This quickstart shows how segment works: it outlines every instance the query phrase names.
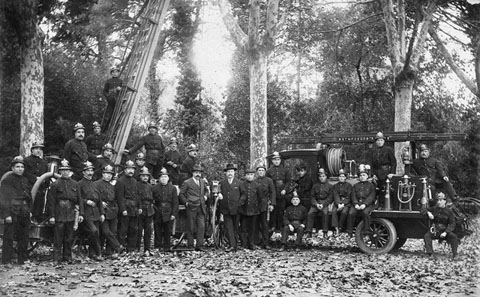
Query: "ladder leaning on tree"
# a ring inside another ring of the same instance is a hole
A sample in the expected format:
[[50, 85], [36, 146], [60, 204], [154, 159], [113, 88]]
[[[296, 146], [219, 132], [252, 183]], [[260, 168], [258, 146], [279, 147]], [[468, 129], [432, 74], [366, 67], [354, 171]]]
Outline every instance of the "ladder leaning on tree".
[[107, 133], [109, 140], [112, 144], [117, 154], [114, 160], [117, 164], [121, 162], [122, 155], [121, 154], [124, 150], [132, 125], [144, 85], [148, 74], [164, 21], [170, 0], [149, 0], [136, 23], [138, 26], [134, 44], [130, 53], [129, 58], [122, 72], [122, 78], [127, 87], [122, 89], [118, 97], [114, 112]]

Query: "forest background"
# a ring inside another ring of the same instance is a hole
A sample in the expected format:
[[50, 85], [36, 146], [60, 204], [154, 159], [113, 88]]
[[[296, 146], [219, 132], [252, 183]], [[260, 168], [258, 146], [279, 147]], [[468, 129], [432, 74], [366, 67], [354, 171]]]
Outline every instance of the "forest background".
[[[267, 81], [267, 126], [268, 152], [281, 149], [279, 141], [284, 136], [319, 136], [325, 133], [343, 133], [393, 131], [395, 115], [395, 92], [389, 48], [389, 33], [382, 18], [386, 1], [346, 1], [342, 3], [326, 1], [293, 0], [278, 1], [281, 18], [275, 44], [268, 56]], [[88, 134], [92, 123], [102, 119], [106, 103], [101, 93], [111, 65], [123, 66], [126, 51], [134, 38], [135, 17], [145, 2], [128, 0], [6, 0], [0, 12], [0, 172], [7, 171], [12, 157], [22, 151], [21, 131], [25, 128], [26, 107], [39, 107], [25, 104], [29, 92], [41, 94], [44, 119], [45, 153], [61, 155], [64, 143], [72, 137], [72, 126], [79, 121], [87, 126]], [[211, 16], [220, 13], [216, 1], [172, 0], [147, 82], [127, 146], [143, 135], [149, 122], [158, 122], [165, 142], [174, 136], [180, 140], [182, 150], [191, 142], [200, 146], [200, 158], [210, 178], [220, 178], [225, 164], [232, 161], [242, 168], [250, 166], [250, 135], [249, 52], [234, 46], [229, 34], [225, 34], [225, 47], [233, 48], [230, 66], [231, 77], [224, 91], [207, 84], [195, 61], [195, 46]], [[467, 140], [462, 142], [437, 142], [432, 145], [432, 154], [447, 165], [448, 174], [461, 196], [479, 196], [480, 146], [480, 87], [480, 7], [472, 1], [404, 1], [406, 9], [406, 39], [414, 40], [425, 7], [433, 3], [437, 6], [425, 44], [417, 66], [410, 74], [413, 82], [411, 112], [411, 131], [467, 133]], [[248, 32], [250, 0], [229, 1], [238, 25]], [[36, 71], [36, 85], [27, 85], [25, 77], [25, 59], [27, 55], [36, 62], [41, 61], [41, 73]], [[267, 10], [267, 1], [251, 1], [258, 4], [262, 13]], [[439, 45], [439, 38], [447, 45], [444, 49]], [[218, 49], [212, 48], [210, 54], [215, 56]], [[267, 31], [266, 26], [260, 25], [259, 31]], [[32, 54], [27, 48], [38, 49]]]

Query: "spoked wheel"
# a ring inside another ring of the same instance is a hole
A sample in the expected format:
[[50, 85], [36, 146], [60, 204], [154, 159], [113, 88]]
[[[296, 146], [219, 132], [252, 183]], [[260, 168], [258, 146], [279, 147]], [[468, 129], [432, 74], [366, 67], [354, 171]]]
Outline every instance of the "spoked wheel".
[[216, 248], [219, 248], [227, 246], [229, 244], [226, 232], [224, 226], [223, 222], [218, 222], [218, 223], [214, 225], [213, 230], [212, 238]]
[[381, 218], [371, 219], [370, 230], [372, 233], [369, 235], [364, 235], [363, 233], [364, 221], [362, 220], [358, 225], [356, 229], [355, 236], [356, 242], [359, 248], [364, 252], [370, 254], [384, 254], [390, 252], [394, 247], [396, 243], [397, 239], [397, 235], [396, 230], [392, 222], [386, 219]]

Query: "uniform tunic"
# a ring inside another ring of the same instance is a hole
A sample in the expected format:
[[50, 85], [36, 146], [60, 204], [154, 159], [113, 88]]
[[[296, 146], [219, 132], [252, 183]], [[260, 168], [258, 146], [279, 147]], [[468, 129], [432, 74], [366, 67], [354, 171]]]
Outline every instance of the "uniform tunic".
[[183, 160], [183, 161], [180, 167], [180, 177], [181, 179], [180, 184], [184, 181], [192, 177], [193, 175], [193, 168], [195, 164], [195, 162], [194, 158], [189, 155]]
[[[181, 166], [183, 162], [183, 158], [179, 151], [177, 150], [168, 150], [165, 155], [165, 167], [167, 170], [169, 174], [172, 184], [177, 185], [180, 183], [179, 178], [180, 166]], [[177, 165], [177, 167], [176, 168], [166, 163], [170, 161]]]
[[295, 243], [298, 247], [301, 243], [305, 227], [300, 225], [304, 225], [307, 218], [307, 208], [300, 204], [296, 206], [290, 205], [285, 211], [283, 218], [284, 222], [284, 226], [282, 234], [282, 244], [286, 244], [288, 238], [288, 234], [290, 233], [289, 225], [292, 225], [294, 229], [294, 232], [297, 232], [297, 235]]
[[18, 264], [23, 264], [28, 257], [27, 249], [30, 223], [30, 208], [32, 201], [30, 193], [30, 186], [27, 178], [23, 176], [12, 173], [3, 180], [0, 187], [0, 219], [4, 219], [8, 217], [12, 217], [12, 223], [5, 223], [4, 228], [2, 251], [2, 263], [6, 264], [11, 262], [14, 253], [13, 246], [14, 235], [17, 239]]
[[178, 220], [178, 208], [179, 202], [177, 192], [177, 188], [170, 183], [164, 184], [158, 183], [153, 187], [152, 192], [155, 208], [154, 227], [155, 243], [155, 247], [160, 248], [162, 247], [168, 251], [170, 248], [171, 222], [172, 223], [171, 217], [172, 215]]
[[156, 134], [155, 135], [147, 134], [141, 138], [139, 142], [130, 149], [129, 148], [129, 152], [134, 152], [143, 146], [145, 147], [146, 153], [146, 163], [154, 165], [158, 165], [162, 166], [164, 161], [165, 155], [165, 147], [162, 140], [161, 136]]
[[[104, 210], [101, 197], [96, 190], [93, 180], [89, 180], [84, 178], [78, 182], [81, 191], [81, 195], [84, 205], [84, 219], [87, 220], [96, 221], [100, 220], [100, 216], [104, 214]], [[88, 199], [95, 203], [94, 207], [87, 204]]]
[[101, 179], [94, 182], [94, 188], [97, 194], [101, 201], [107, 205], [104, 209], [105, 219], [109, 220], [117, 218], [119, 207], [118, 209], [118, 204], [117, 199], [115, 196], [115, 187], [111, 183]]
[[385, 146], [379, 147], [375, 146], [371, 151], [370, 158], [369, 156], [370, 161], [369, 161], [372, 166], [372, 174], [377, 176], [378, 180], [385, 180], [388, 174], [396, 174], [396, 159], [392, 148], [384, 145]]
[[48, 171], [48, 163], [43, 159], [39, 157], [34, 155], [30, 155], [24, 159], [24, 163], [25, 169], [23, 176], [24, 176], [28, 179], [29, 183], [33, 186], [36, 181], [37, 177], [39, 177]]
[[364, 204], [368, 206], [372, 205], [375, 201], [375, 196], [376, 192], [375, 187], [372, 182], [364, 181], [366, 182], [362, 182], [356, 183], [353, 187], [352, 196], [352, 201], [354, 205], [360, 205]]
[[350, 205], [351, 201], [351, 196], [353, 188], [353, 187], [350, 183], [346, 182], [338, 182], [337, 184], [333, 185], [333, 188], [332, 188], [335, 205], [338, 206], [339, 204], [343, 204], [346, 206]]
[[296, 181], [297, 185], [298, 183], [297, 193], [300, 199], [302, 204], [306, 207], [310, 207], [310, 196], [311, 190], [313, 186], [313, 182], [311, 178], [309, 176], [305, 175], [303, 177], [299, 177]]
[[97, 134], [93, 134], [86, 137], [85, 141], [88, 151], [96, 155], [100, 155], [102, 151], [103, 146], [107, 143], [107, 136], [103, 133], [98, 135]]
[[115, 168], [115, 166], [114, 162], [110, 159], [109, 159], [102, 156], [98, 158], [97, 157], [94, 164], [95, 168], [95, 170], [93, 178], [94, 180], [98, 180], [102, 178], [102, 174], [105, 167], [108, 165], [112, 166], [112, 168]]
[[82, 217], [84, 213], [83, 201], [79, 184], [70, 178], [64, 178], [62, 177], [53, 183], [50, 189], [48, 197], [47, 206], [49, 217], [54, 217], [56, 222], [73, 222], [75, 219], [75, 205], [79, 205], [79, 213]]
[[251, 181], [244, 181], [240, 186], [240, 194], [241, 192], [240, 201], [241, 208], [240, 209], [240, 213], [245, 216], [252, 216], [260, 214], [260, 206], [262, 199], [261, 193], [261, 189], [258, 184], [254, 181], [250, 182]]
[[311, 193], [311, 201], [312, 207], [316, 207], [317, 204], [322, 204], [324, 208], [325, 207], [328, 207], [329, 204], [333, 202], [333, 186], [327, 182], [323, 183], [316, 183], [313, 187]]
[[432, 223], [434, 223], [429, 230], [424, 236], [424, 240], [427, 253], [433, 253], [433, 248], [432, 239], [441, 239], [440, 235], [444, 232], [448, 233], [445, 238], [445, 239], [451, 246], [453, 257], [457, 256], [457, 252], [459, 241], [457, 235], [453, 232], [456, 226], [455, 217], [453, 212], [450, 208], [446, 207], [433, 206], [426, 209], [422, 209], [421, 212], [425, 214], [429, 211], [433, 214], [434, 218]]
[[82, 177], [81, 173], [83, 168], [83, 163], [90, 159], [94, 160], [95, 158], [94, 154], [89, 154], [85, 142], [75, 139], [70, 139], [65, 145], [63, 153], [63, 158], [68, 160], [74, 174], [73, 178], [76, 180], [80, 180]]
[[255, 181], [256, 181], [260, 188], [261, 194], [262, 199], [260, 205], [260, 212], [264, 212], [268, 210], [268, 205], [271, 205], [275, 206], [276, 204], [276, 191], [275, 186], [272, 179], [266, 176], [260, 177], [261, 176], [257, 177]]
[[128, 216], [137, 216], [140, 203], [138, 189], [138, 184], [137, 180], [131, 177], [124, 175], [118, 179], [115, 188], [115, 195], [117, 199], [119, 206], [119, 212], [121, 213], [126, 210]]

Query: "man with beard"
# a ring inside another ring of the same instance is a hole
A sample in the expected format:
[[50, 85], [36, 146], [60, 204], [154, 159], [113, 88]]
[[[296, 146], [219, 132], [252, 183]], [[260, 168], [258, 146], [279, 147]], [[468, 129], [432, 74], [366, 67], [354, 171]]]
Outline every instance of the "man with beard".
[[30, 186], [27, 178], [23, 176], [24, 170], [24, 159], [20, 155], [12, 159], [11, 166], [12, 173], [4, 178], [0, 186], [0, 219], [4, 220], [4, 227], [2, 251], [2, 264], [9, 264], [12, 260], [14, 251], [13, 246], [14, 237], [17, 236], [17, 260], [18, 264], [23, 265], [28, 258], [28, 254], [27, 250], [30, 222], [30, 208], [32, 201], [30, 194]]
[[93, 179], [94, 169], [93, 165], [88, 161], [84, 163], [83, 178], [78, 183], [81, 191], [81, 195], [84, 205], [84, 220], [81, 226], [88, 239], [89, 245], [89, 257], [94, 260], [98, 261], [102, 260], [101, 256], [100, 239], [100, 225], [105, 219], [103, 204], [101, 198], [95, 188]]
[[235, 177], [235, 172], [238, 170], [234, 164], [228, 163], [224, 169], [225, 177], [219, 184], [220, 188], [220, 192], [218, 195], [219, 202], [218, 203], [218, 208], [224, 219], [224, 223], [230, 246], [225, 249], [226, 252], [235, 251], [237, 250], [237, 243], [238, 231], [240, 220], [239, 216], [240, 196], [240, 187], [241, 181]]
[[50, 225], [54, 225], [54, 261], [59, 264], [63, 261], [72, 262], [72, 250], [74, 227], [75, 223], [76, 211], [79, 213], [78, 220], [80, 224], [83, 220], [83, 202], [79, 185], [76, 181], [71, 178], [72, 174], [68, 161], [63, 159], [58, 170], [62, 177], [53, 183], [48, 193], [47, 206]]
[[134, 177], [135, 167], [134, 161], [128, 160], [125, 165], [124, 174], [117, 181], [115, 185], [115, 195], [119, 204], [120, 222], [119, 241], [122, 245], [127, 247], [127, 252], [132, 252], [135, 250], [138, 236], [138, 215], [142, 213], [140, 205], [137, 181]]
[[192, 170], [193, 172], [193, 176], [185, 181], [182, 185], [180, 191], [180, 202], [185, 205], [187, 216], [187, 240], [189, 248], [193, 248], [193, 234], [196, 233], [196, 245], [195, 249], [198, 251], [204, 251], [205, 215], [206, 217], [206, 200], [208, 199], [209, 191], [205, 182], [201, 177], [203, 170], [200, 165], [195, 165]]
[[[43, 158], [43, 151], [44, 145], [40, 143], [35, 142], [31, 148], [31, 155], [24, 159], [24, 164], [25, 170], [23, 175], [27, 178], [32, 188], [38, 178], [48, 171], [48, 166], [47, 162]], [[45, 206], [45, 191], [48, 185], [48, 179], [40, 187], [34, 200], [32, 208], [32, 219], [38, 222], [43, 221], [43, 214]]]
[[260, 214], [259, 214], [256, 226], [260, 232], [256, 232], [256, 234], [260, 233], [262, 238], [261, 239], [261, 244], [263, 248], [270, 249], [269, 241], [268, 226], [268, 216], [273, 210], [276, 204], [276, 191], [275, 186], [271, 178], [266, 177], [266, 166], [262, 163], [256, 167], [257, 175], [256, 181], [259, 186], [262, 198], [260, 204]]
[[152, 191], [155, 208], [154, 226], [155, 242], [155, 247], [160, 249], [160, 251], [168, 252], [171, 250], [170, 243], [170, 238], [173, 221], [178, 217], [178, 206], [179, 202], [178, 199], [177, 188], [169, 182], [169, 178], [167, 170], [165, 168], [160, 171], [159, 183], [154, 186]]
[[107, 143], [107, 137], [105, 134], [101, 133], [101, 126], [96, 120], [93, 124], [93, 134], [86, 137], [85, 142], [86, 145], [89, 152], [95, 155], [100, 155], [102, 151], [102, 147]]
[[115, 194], [115, 189], [111, 182], [114, 174], [113, 167], [108, 165], [103, 168], [102, 179], [98, 180], [94, 182], [94, 188], [102, 202], [103, 210], [104, 208], [105, 220], [100, 225], [100, 246], [104, 247], [106, 241], [105, 256], [117, 256], [113, 253], [120, 253], [123, 249], [117, 238], [118, 218], [118, 203]]
[[81, 123], [77, 123], [74, 127], [74, 139], [69, 140], [65, 145], [63, 153], [63, 158], [67, 160], [72, 168], [73, 174], [72, 178], [78, 182], [82, 177], [82, 173], [83, 165], [87, 160], [95, 160], [97, 156], [88, 152], [87, 147], [84, 141], [85, 133], [85, 128]]

